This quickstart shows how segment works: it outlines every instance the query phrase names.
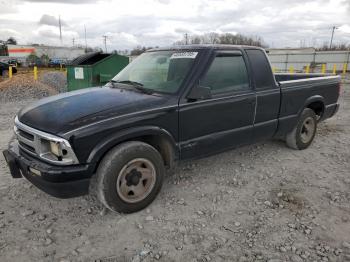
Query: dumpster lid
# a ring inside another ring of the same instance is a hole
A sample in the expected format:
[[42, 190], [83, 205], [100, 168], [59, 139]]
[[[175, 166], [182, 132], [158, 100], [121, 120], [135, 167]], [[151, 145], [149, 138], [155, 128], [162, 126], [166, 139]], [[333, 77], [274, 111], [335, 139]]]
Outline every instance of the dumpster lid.
[[71, 61], [70, 65], [90, 65], [94, 64], [99, 61], [109, 56], [110, 56], [110, 54], [99, 52], [93, 52], [89, 53], [79, 56]]

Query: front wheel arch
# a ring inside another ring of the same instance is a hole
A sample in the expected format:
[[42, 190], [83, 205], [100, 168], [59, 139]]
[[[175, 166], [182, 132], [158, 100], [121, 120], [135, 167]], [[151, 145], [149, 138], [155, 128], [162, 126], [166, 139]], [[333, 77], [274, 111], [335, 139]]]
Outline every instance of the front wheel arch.
[[95, 163], [94, 172], [95, 173], [99, 164], [105, 155], [112, 149], [116, 146], [122, 143], [130, 141], [138, 141], [146, 143], [158, 150], [162, 157], [165, 165], [168, 169], [173, 168], [175, 160], [178, 158], [178, 152], [176, 144], [174, 139], [172, 135], [167, 131], [158, 127], [139, 127], [137, 128], [127, 129], [112, 135], [113, 136], [108, 137], [95, 146], [91, 152], [88, 158], [87, 163]]

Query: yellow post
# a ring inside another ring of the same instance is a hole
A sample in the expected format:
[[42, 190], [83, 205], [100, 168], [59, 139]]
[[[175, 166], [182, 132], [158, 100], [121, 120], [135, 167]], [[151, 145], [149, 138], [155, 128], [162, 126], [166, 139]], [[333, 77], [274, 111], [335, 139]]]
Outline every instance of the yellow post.
[[272, 69], [273, 73], [276, 73], [276, 69], [273, 65]]
[[347, 70], [347, 63], [344, 63], [343, 66], [343, 74], [346, 74]]
[[12, 67], [13, 66], [9, 66], [9, 73], [8, 71], [9, 75], [10, 80], [12, 77], [12, 72], [13, 74]]
[[34, 66], [34, 80], [37, 80], [38, 79], [38, 75], [37, 66]]
[[322, 74], [325, 74], [326, 72], [326, 64], [322, 64]]
[[336, 64], [334, 64], [333, 67], [333, 74], [336, 74]]
[[290, 66], [289, 71], [289, 73], [294, 73], [294, 67], [292, 66]]
[[309, 74], [310, 70], [310, 65], [307, 65], [306, 68], [306, 72], [305, 70], [306, 74]]

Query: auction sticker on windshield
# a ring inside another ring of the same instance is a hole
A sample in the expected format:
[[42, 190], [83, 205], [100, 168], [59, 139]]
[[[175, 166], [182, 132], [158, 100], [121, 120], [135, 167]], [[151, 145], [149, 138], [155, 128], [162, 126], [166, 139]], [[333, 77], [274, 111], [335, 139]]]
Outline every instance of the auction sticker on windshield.
[[170, 59], [174, 59], [187, 58], [193, 59], [197, 56], [198, 52], [176, 52], [178, 53], [173, 53], [170, 58]]

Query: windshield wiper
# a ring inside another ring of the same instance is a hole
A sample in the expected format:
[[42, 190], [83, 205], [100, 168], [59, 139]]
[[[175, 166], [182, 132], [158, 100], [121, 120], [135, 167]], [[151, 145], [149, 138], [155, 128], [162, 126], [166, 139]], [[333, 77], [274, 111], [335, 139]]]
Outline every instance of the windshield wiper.
[[107, 82], [111, 84], [113, 88], [115, 88], [115, 84], [118, 83], [118, 82], [114, 80], [109, 80], [111, 81]]
[[135, 81], [127, 80], [123, 80], [119, 81], [113, 80], [114, 83], [129, 84], [133, 85], [134, 86], [143, 86], [143, 84]]
[[154, 91], [150, 89], [146, 88], [143, 87], [143, 84], [135, 81], [127, 80], [118, 81], [114, 80], [111, 80], [112, 84], [115, 83], [125, 84], [133, 86], [134, 88], [144, 93], [148, 94], [152, 94]]

